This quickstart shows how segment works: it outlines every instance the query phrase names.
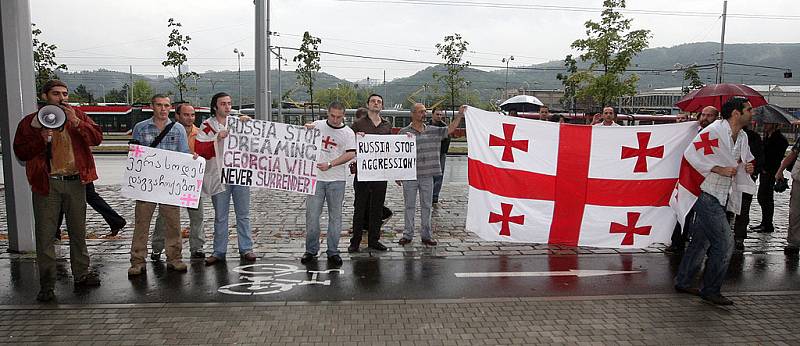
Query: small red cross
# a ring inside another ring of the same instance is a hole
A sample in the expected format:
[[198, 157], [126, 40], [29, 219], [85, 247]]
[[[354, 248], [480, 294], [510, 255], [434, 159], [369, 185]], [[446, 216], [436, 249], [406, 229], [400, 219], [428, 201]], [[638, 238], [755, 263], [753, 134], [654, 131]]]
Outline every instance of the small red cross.
[[133, 149], [129, 150], [132, 151], [134, 157], [140, 157], [144, 152], [144, 150], [138, 145], [134, 145]]
[[504, 124], [503, 125], [504, 138], [501, 138], [494, 135], [490, 135], [489, 142], [489, 146], [504, 146], [502, 161], [514, 162], [514, 158], [512, 149], [517, 149], [527, 153], [528, 149], [528, 140], [513, 140], [513, 134], [516, 124]]
[[187, 206], [199, 200], [192, 194], [185, 194], [180, 197], [180, 201], [183, 203], [181, 204]]
[[338, 145], [332, 140], [333, 139], [329, 136], [328, 136], [323, 139], [324, 149], [328, 149], [329, 146], [333, 146], [334, 147]]
[[708, 132], [700, 134], [700, 141], [693, 143], [696, 150], [703, 149], [703, 154], [708, 155], [713, 154], [713, 147], [719, 147], [719, 140], [715, 138], [716, 139], [710, 139], [710, 134], [711, 133]]
[[662, 158], [664, 153], [664, 145], [652, 148], [647, 148], [651, 136], [651, 132], [637, 132], [638, 148], [634, 148], [622, 146], [621, 159], [626, 159], [635, 157], [637, 158], [634, 170], [634, 173], [648, 172], [647, 163], [647, 156], [658, 158]]
[[510, 236], [509, 222], [521, 225], [525, 224], [524, 223], [524, 215], [510, 216], [511, 212], [513, 208], [513, 204], [501, 203], [502, 215], [490, 212], [489, 217], [489, 223], [493, 223], [502, 222], [501, 226], [501, 230], [499, 234], [505, 236]]
[[634, 234], [641, 235], [649, 235], [651, 230], [652, 226], [635, 227], [638, 220], [642, 213], [634, 212], [627, 212], [627, 225], [623, 225], [618, 223], [612, 222], [610, 228], [610, 233], [624, 233], [625, 235], [622, 241], [621, 245], [634, 245]]

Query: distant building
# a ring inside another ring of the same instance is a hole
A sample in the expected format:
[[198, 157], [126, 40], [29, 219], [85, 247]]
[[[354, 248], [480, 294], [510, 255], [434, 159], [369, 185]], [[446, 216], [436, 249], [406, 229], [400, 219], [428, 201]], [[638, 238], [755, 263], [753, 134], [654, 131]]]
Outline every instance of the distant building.
[[[661, 88], [640, 92], [634, 96], [630, 97], [622, 98], [618, 102], [620, 113], [637, 114], [676, 114], [680, 111], [675, 105], [684, 95], [680, 87], [670, 87], [666, 88]], [[800, 86], [762, 85], [747, 85], [763, 95], [769, 103], [782, 107], [796, 114], [800, 111]]]

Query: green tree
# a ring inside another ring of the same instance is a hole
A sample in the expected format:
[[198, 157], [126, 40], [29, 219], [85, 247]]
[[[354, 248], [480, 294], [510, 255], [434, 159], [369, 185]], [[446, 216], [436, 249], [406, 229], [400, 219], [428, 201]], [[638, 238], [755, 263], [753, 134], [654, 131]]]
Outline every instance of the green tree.
[[600, 23], [586, 20], [585, 25], [587, 38], [574, 41], [570, 47], [582, 52], [579, 57], [582, 62], [589, 62], [588, 68], [577, 72], [570, 77], [571, 81], [579, 85], [575, 95], [580, 99], [589, 99], [594, 102], [599, 102], [600, 106], [605, 106], [623, 96], [630, 96], [635, 94], [638, 77], [635, 73], [624, 79], [624, 75], [633, 57], [647, 47], [650, 36], [650, 30], [641, 30], [629, 31], [632, 19], [624, 19], [619, 9], [625, 8], [625, 0], [604, 0]]
[[686, 94], [693, 90], [695, 90], [703, 87], [704, 85], [695, 66], [693, 64], [684, 70], [684, 81], [688, 81], [690, 85], [682, 87], [682, 93]]
[[562, 105], [569, 106], [569, 107], [573, 113], [575, 110], [575, 100], [577, 89], [580, 83], [574, 78], [571, 77], [578, 72], [577, 62], [571, 54], [566, 56], [564, 63], [566, 70], [566, 74], [558, 73], [556, 78], [561, 81], [564, 88], [564, 96], [559, 100]]
[[153, 89], [150, 84], [146, 81], [141, 79], [135, 81], [133, 85], [132, 90], [133, 98], [132, 103], [148, 103], [153, 94]]
[[306, 91], [308, 92], [312, 106], [312, 118], [313, 116], [313, 106], [314, 100], [313, 89], [316, 78], [315, 73], [319, 71], [320, 67], [319, 63], [320, 59], [320, 55], [318, 51], [318, 46], [321, 42], [321, 39], [310, 35], [309, 31], [305, 31], [298, 55], [293, 58], [293, 62], [298, 62], [298, 66], [296, 70], [297, 78], [300, 84], [306, 87]]
[[174, 18], [169, 18], [168, 23], [168, 28], [172, 28], [167, 45], [167, 47], [173, 49], [167, 51], [167, 59], [161, 63], [165, 67], [172, 67], [177, 73], [172, 79], [173, 86], [177, 89], [179, 96], [179, 101], [183, 101], [183, 95], [184, 91], [193, 90], [193, 87], [189, 87], [187, 83], [187, 79], [199, 77], [198, 73], [192, 72], [182, 72], [183, 65], [188, 61], [186, 53], [188, 50], [188, 45], [191, 40], [190, 36], [181, 34], [178, 28], [182, 27], [182, 23], [174, 21]]
[[117, 88], [113, 88], [105, 94], [105, 102], [112, 103], [123, 103], [127, 101], [127, 92], [124, 88], [120, 90], [116, 89]]
[[80, 83], [70, 95], [70, 100], [74, 102], [89, 103], [95, 103], [94, 97], [86, 88], [86, 86]]
[[462, 91], [467, 85], [465, 78], [461, 77], [461, 72], [470, 65], [470, 61], [463, 61], [463, 56], [467, 49], [469, 43], [463, 39], [460, 34], [456, 33], [444, 37], [444, 41], [435, 45], [437, 49], [437, 53], [445, 62], [446, 74], [441, 74], [434, 71], [433, 77], [446, 91], [446, 93], [449, 97], [449, 106], [454, 112], [457, 106], [455, 100], [463, 98]]
[[40, 29], [36, 28], [36, 24], [32, 22], [32, 40], [34, 64], [35, 72], [36, 92], [41, 91], [41, 86], [49, 80], [53, 79], [57, 79], [56, 71], [62, 70], [63, 71], [67, 70], [67, 66], [64, 64], [59, 64], [55, 62], [55, 51], [57, 47], [56, 45], [43, 42], [38, 37], [42, 32]]
[[362, 101], [358, 99], [358, 92], [350, 83], [340, 83], [334, 88], [330, 88], [319, 90], [317, 92], [318, 103], [324, 107], [334, 101], [340, 102], [347, 108], [355, 108], [361, 105]]

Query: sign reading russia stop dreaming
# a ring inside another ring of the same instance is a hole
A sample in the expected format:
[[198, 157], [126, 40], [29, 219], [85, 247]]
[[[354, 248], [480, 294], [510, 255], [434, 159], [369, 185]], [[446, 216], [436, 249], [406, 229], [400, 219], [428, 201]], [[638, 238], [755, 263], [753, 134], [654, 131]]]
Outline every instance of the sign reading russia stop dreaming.
[[229, 134], [225, 139], [224, 145], [222, 182], [226, 184], [239, 185], [309, 194], [315, 194], [317, 175], [316, 161], [320, 152], [322, 137], [319, 129], [308, 129], [303, 126], [257, 120], [242, 121], [235, 117], [228, 117], [227, 124]]
[[416, 138], [405, 135], [366, 135], [362, 137], [357, 135], [357, 176], [359, 181], [416, 180]]
[[200, 197], [206, 162], [201, 156], [193, 160], [193, 155], [172, 151], [137, 145], [130, 145], [124, 173], [124, 182], [121, 191], [122, 195], [131, 199], [184, 207], [196, 208]]

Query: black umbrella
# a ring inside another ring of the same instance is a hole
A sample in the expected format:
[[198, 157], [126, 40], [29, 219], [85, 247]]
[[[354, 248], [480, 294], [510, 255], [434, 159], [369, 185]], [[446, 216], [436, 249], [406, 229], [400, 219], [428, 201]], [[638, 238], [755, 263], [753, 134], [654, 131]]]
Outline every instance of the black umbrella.
[[772, 104], [768, 104], [756, 108], [753, 114], [753, 119], [759, 123], [767, 123], [786, 124], [790, 124], [799, 120], [799, 119], [792, 115], [791, 113], [780, 107]]
[[543, 104], [539, 99], [533, 96], [527, 95], [517, 95], [507, 100], [500, 105], [501, 109], [507, 112], [511, 111], [524, 112], [538, 112], [540, 108]]

